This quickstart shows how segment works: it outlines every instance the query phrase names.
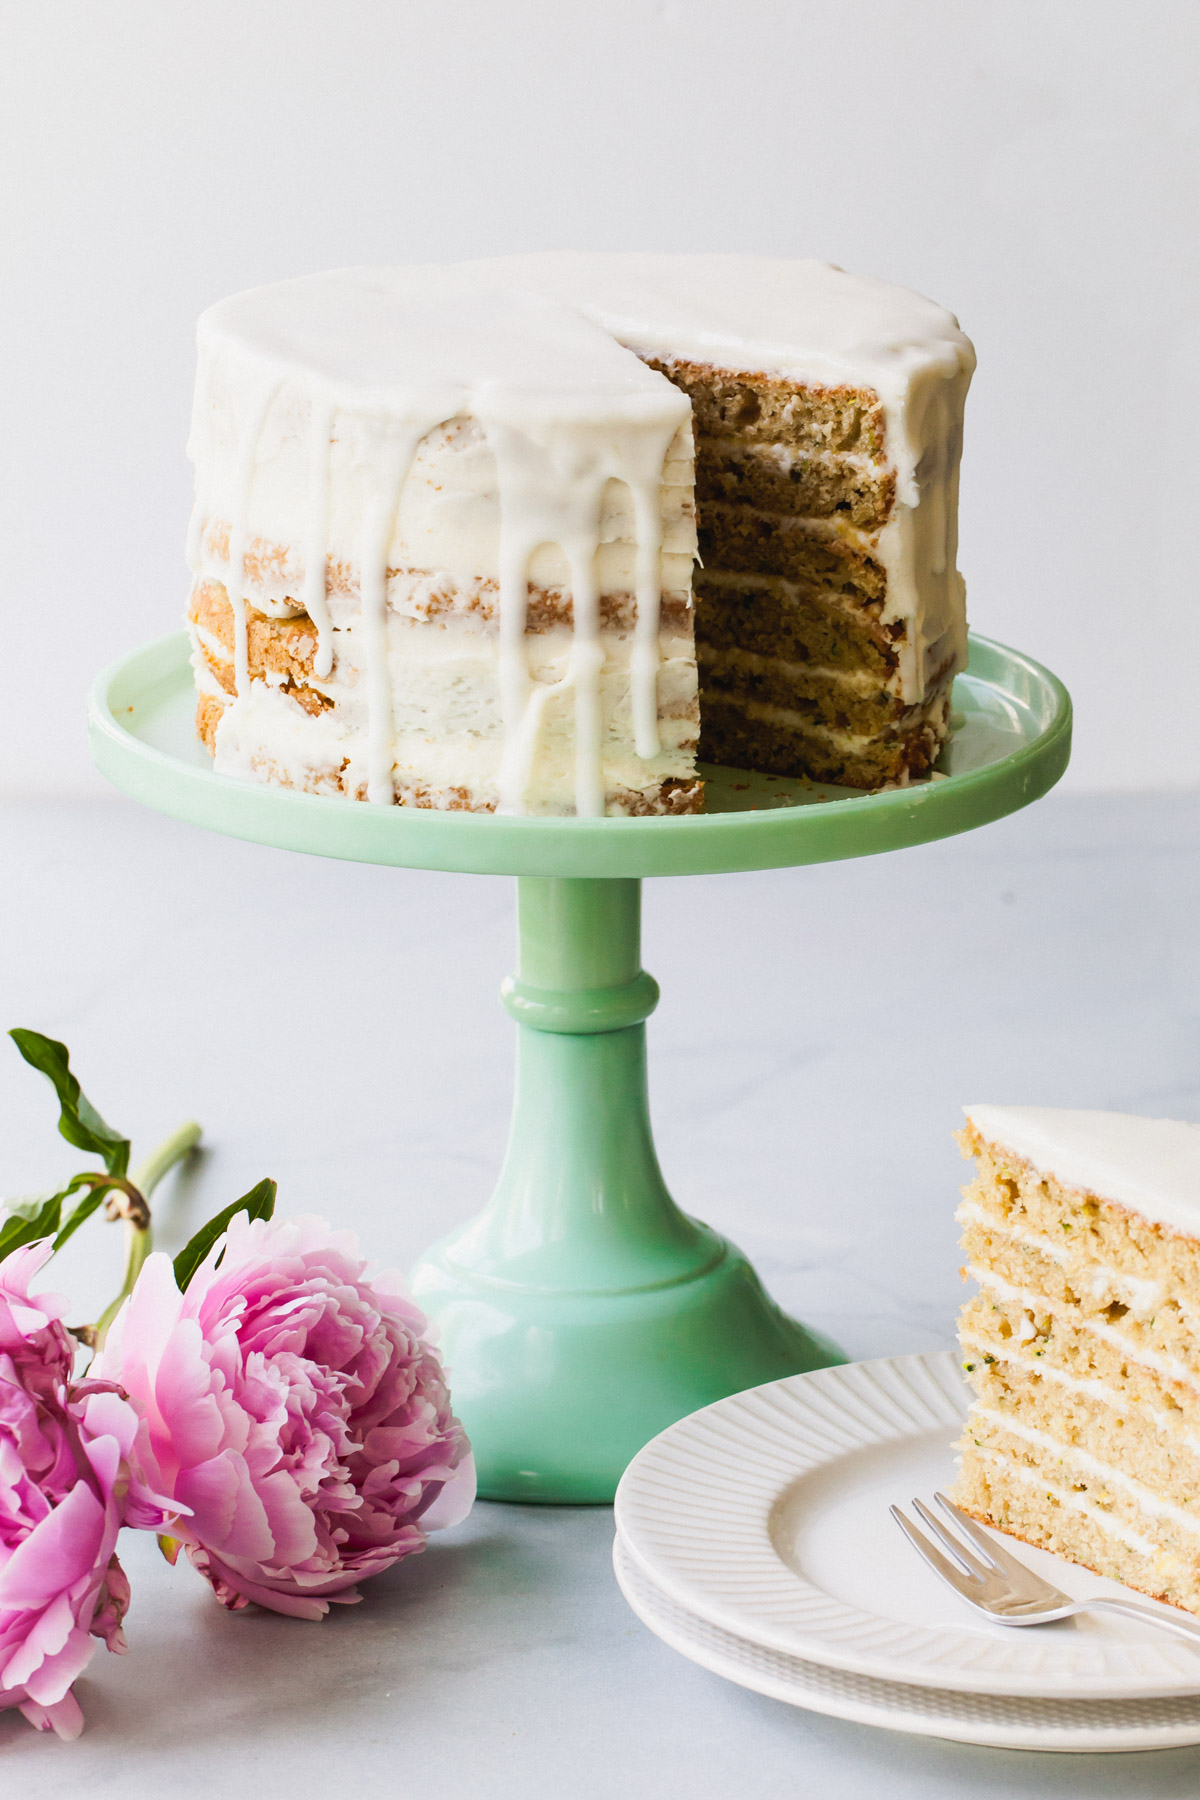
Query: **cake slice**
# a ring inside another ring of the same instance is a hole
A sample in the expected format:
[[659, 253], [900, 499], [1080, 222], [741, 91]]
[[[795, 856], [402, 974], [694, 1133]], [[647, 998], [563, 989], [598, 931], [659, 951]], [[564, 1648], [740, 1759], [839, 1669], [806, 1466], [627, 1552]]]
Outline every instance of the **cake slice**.
[[1114, 1113], [973, 1105], [959, 1141], [977, 1167], [959, 1210], [966, 1269], [980, 1287], [959, 1318], [963, 1362], [973, 1393], [952, 1499], [973, 1517], [1159, 1599], [1200, 1614], [1200, 1125]]

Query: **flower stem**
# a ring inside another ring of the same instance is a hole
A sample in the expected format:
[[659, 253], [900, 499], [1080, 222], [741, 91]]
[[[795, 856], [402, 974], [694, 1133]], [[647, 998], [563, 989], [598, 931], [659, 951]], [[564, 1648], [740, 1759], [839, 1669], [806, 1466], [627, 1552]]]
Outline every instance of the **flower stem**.
[[158, 1146], [131, 1174], [131, 1181], [147, 1199], [172, 1167], [192, 1151], [202, 1138], [201, 1126], [194, 1120], [181, 1126]]
[[[198, 1123], [191, 1121], [180, 1127], [158, 1146], [131, 1174], [130, 1183], [147, 1200], [170, 1169], [192, 1151], [200, 1141], [201, 1129]], [[120, 1291], [98, 1320], [94, 1329], [96, 1348], [102, 1348], [109, 1328], [133, 1288], [142, 1267], [153, 1246], [153, 1231], [150, 1222], [141, 1227], [134, 1218], [127, 1218], [127, 1257], [124, 1281]]]

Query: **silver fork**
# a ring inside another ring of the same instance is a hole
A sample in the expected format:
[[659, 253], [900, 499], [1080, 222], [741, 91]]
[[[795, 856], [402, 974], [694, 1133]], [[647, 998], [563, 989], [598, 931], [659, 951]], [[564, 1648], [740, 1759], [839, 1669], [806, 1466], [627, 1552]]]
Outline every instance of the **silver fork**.
[[[957, 1536], [918, 1499], [912, 1500], [914, 1510], [954, 1561], [949, 1560], [894, 1504], [889, 1511], [920, 1556], [958, 1595], [999, 1623], [1011, 1626], [1039, 1625], [1081, 1613], [1102, 1610], [1130, 1616], [1165, 1629], [1200, 1646], [1200, 1621], [1178, 1612], [1170, 1612], [1121, 1596], [1074, 1600], [1042, 1579], [938, 1491], [933, 1497], [961, 1536]], [[965, 1537], [977, 1555], [960, 1540]]]

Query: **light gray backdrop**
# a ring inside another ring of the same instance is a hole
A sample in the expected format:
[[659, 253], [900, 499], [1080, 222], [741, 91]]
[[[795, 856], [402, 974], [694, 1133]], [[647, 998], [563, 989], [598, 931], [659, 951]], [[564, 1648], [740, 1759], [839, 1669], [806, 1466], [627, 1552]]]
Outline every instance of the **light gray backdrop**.
[[826, 0], [508, 0], [70, 0], [23, 8], [9, 2], [0, 64], [0, 455], [0, 601], [4, 663], [0, 789], [16, 794], [96, 792], [80, 728], [82, 696], [91, 674], [118, 650], [173, 627], [182, 612], [189, 475], [184, 458], [196, 313], [228, 291], [328, 265], [465, 256], [536, 247], [736, 249], [822, 256], [926, 291], [955, 309], [980, 350], [964, 475], [962, 551], [974, 625], [1046, 659], [1075, 689], [1080, 717], [1072, 784], [1088, 789], [1196, 784], [1200, 777], [1200, 730], [1194, 696], [1200, 642], [1192, 529], [1200, 465], [1200, 333], [1197, 238], [1200, 12], [1192, 0], [1004, 0], [861, 0], [831, 7]]

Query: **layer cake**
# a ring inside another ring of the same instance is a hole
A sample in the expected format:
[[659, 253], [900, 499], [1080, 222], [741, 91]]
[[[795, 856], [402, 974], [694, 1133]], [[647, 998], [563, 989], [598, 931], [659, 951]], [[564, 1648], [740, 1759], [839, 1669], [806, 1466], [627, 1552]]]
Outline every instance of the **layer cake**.
[[974, 1393], [952, 1499], [978, 1519], [1160, 1599], [1200, 1613], [1200, 1126], [1115, 1113], [981, 1106], [968, 1108], [962, 1146], [977, 1162], [960, 1210], [966, 1269], [980, 1286], [959, 1319], [964, 1366]]
[[876, 789], [927, 774], [947, 731], [950, 684], [965, 660], [965, 599], [955, 558], [962, 410], [974, 355], [950, 314], [916, 295], [821, 264], [762, 258], [547, 255], [448, 266], [331, 272], [240, 294], [203, 314], [190, 451], [197, 475], [189, 555], [199, 730], [222, 772], [378, 803], [584, 816], [697, 811], [704, 802], [696, 759]]

